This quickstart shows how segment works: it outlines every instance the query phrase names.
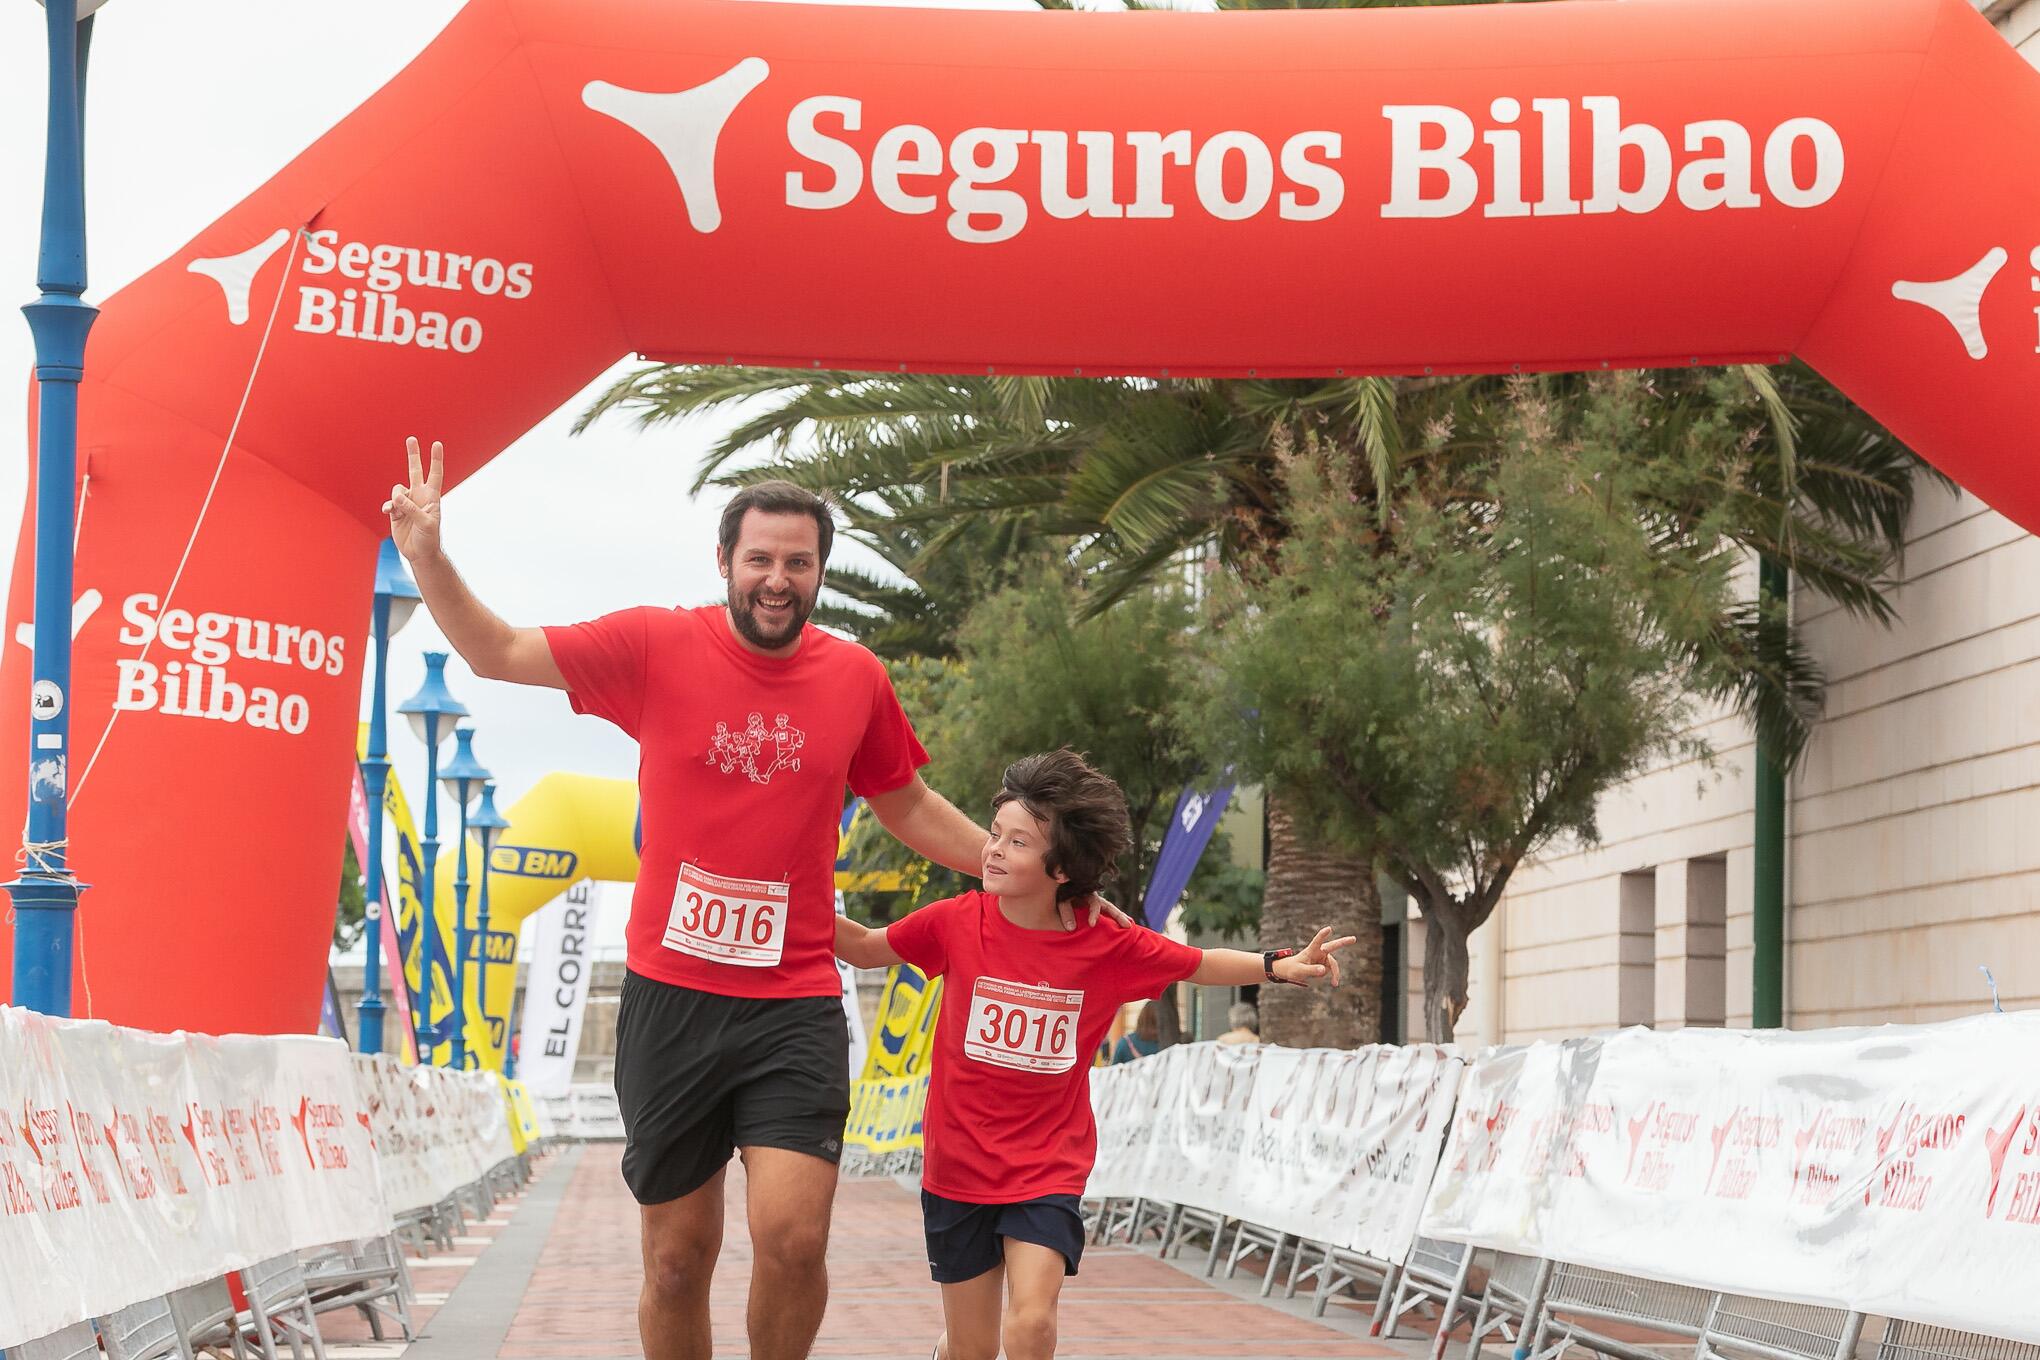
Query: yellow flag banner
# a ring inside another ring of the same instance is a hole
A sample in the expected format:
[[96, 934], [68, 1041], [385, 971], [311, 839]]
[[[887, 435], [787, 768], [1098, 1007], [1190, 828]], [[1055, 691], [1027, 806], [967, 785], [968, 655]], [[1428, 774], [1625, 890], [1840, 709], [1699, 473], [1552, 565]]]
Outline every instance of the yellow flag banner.
[[529, 1090], [522, 1081], [499, 1077], [503, 1086], [513, 1149], [520, 1154], [524, 1153], [539, 1136], [536, 1111]]
[[895, 965], [888, 973], [863, 1074], [852, 1083], [850, 1114], [845, 1128], [845, 1174], [897, 1174], [917, 1168], [923, 1149], [923, 1121], [935, 1024], [939, 1014], [942, 979], [930, 979], [909, 965]]
[[933, 1031], [940, 1004], [941, 979], [930, 979], [910, 965], [900, 964], [890, 968], [878, 1009], [876, 1021], [862, 1077], [897, 1079], [925, 1072], [932, 1049]]

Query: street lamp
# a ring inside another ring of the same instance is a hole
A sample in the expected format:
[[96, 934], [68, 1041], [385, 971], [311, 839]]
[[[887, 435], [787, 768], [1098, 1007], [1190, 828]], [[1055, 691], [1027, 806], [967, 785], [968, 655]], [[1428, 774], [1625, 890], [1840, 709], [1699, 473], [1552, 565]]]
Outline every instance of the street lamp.
[[[486, 1027], [490, 1025], [489, 984], [491, 961], [489, 950], [490, 926], [490, 887], [493, 853], [510, 823], [497, 809], [494, 802], [495, 784], [491, 782], [483, 784], [479, 803], [467, 823], [480, 845], [482, 857], [477, 933], [480, 943], [479, 956], [478, 1009]], [[491, 1029], [491, 1043], [496, 1042]], [[508, 1013], [506, 1008], [506, 1033]]]
[[383, 1051], [384, 1004], [380, 992], [381, 919], [388, 905], [383, 901], [382, 840], [385, 795], [388, 772], [386, 714], [388, 639], [407, 624], [419, 601], [419, 591], [409, 577], [394, 542], [385, 538], [379, 549], [373, 600], [372, 628], [375, 651], [368, 747], [363, 765], [368, 816], [366, 848], [368, 863], [362, 866], [366, 882], [364, 917], [367, 942], [363, 978], [363, 994], [358, 1006], [358, 1050], [373, 1054]]
[[69, 754], [74, 515], [78, 403], [88, 332], [98, 313], [81, 299], [87, 285], [83, 149], [83, 85], [92, 21], [82, 18], [101, 1], [47, 0], [48, 91], [44, 196], [38, 270], [39, 298], [23, 308], [34, 339], [38, 404], [31, 731], [28, 759], [28, 805], [19, 876], [6, 885], [14, 908], [15, 930], [11, 997], [15, 1005], [53, 1015], [70, 1015], [75, 913], [80, 886], [67, 863], [67, 773]]
[[440, 774], [440, 784], [458, 805], [460, 819], [455, 886], [456, 925], [455, 936], [451, 1064], [457, 1069], [465, 1069], [467, 1054], [464, 1023], [466, 1008], [466, 969], [471, 937], [468, 922], [468, 859], [469, 805], [491, 775], [476, 759], [471, 748], [475, 729], [465, 726], [456, 730], [457, 753]]
[[453, 721], [468, 714], [468, 708], [452, 697], [443, 679], [447, 653], [426, 652], [426, 678], [419, 691], [399, 706], [399, 712], [409, 716], [416, 734], [427, 750], [426, 806], [421, 847], [423, 861], [419, 888], [421, 924], [420, 1003], [417, 1014], [421, 1060], [427, 1061], [438, 1039], [431, 1015], [433, 985], [432, 966], [437, 925], [434, 910], [436, 864], [438, 851], [437, 822], [438, 745], [453, 728]]

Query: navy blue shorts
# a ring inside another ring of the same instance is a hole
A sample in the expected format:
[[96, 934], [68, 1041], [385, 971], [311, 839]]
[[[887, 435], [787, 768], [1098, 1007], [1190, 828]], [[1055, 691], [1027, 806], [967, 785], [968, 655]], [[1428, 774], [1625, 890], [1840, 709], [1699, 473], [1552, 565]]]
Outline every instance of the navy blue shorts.
[[1004, 1239], [1008, 1237], [1058, 1251], [1065, 1258], [1067, 1277], [1076, 1275], [1085, 1240], [1079, 1196], [1071, 1194], [1049, 1195], [1015, 1203], [983, 1205], [947, 1199], [924, 1190], [921, 1195], [928, 1256], [932, 1279], [938, 1283], [960, 1283], [977, 1278], [1003, 1263]]

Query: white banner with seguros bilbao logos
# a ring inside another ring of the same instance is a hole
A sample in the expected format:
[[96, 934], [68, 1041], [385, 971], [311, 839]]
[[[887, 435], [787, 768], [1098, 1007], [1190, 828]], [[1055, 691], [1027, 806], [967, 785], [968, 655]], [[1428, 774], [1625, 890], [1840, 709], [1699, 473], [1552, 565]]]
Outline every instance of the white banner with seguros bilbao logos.
[[1092, 1094], [1100, 1151], [1086, 1193], [1095, 1197], [1141, 1196], [1213, 1210], [1397, 1263], [1409, 1249], [1447, 1126], [1463, 1063], [1454, 1052], [1434, 1046], [1374, 1046], [1354, 1051], [1204, 1044], [1173, 1046], [1152, 1058], [1092, 1071]]
[[375, 1142], [376, 1163], [384, 1199], [394, 1214], [436, 1203], [516, 1154], [510, 1124], [515, 1117], [503, 1079], [493, 1071], [464, 1071], [432, 1066], [402, 1066], [386, 1055], [353, 1055], [355, 1079]]
[[2040, 1343], [2034, 1283], [2040, 1256], [2040, 1012], [1983, 1015], [1940, 1024], [1799, 1032], [1643, 1031], [1489, 1053], [1467, 1072], [1449, 1142], [1423, 1218], [1423, 1234], [1729, 1292], [1844, 1308]]
[[0, 1007], [0, 1347], [17, 1345], [82, 1320], [296, 1249], [388, 1231], [390, 1223], [367, 1121], [344, 1044], [312, 1036], [259, 1037], [153, 1033]]

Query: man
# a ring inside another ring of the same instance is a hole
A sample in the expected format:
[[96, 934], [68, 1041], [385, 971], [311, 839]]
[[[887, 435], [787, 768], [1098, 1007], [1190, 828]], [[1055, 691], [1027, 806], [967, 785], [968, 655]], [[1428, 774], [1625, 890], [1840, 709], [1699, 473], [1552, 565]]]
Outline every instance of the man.
[[[696, 609], [633, 608], [573, 627], [513, 628], [471, 593], [440, 548], [443, 447], [433, 444], [428, 469], [409, 440], [409, 484], [393, 486], [387, 509], [393, 536], [439, 629], [479, 677], [565, 689], [575, 710], [608, 718], [639, 741], [643, 848], [627, 933], [629, 967], [618, 1015], [617, 1093], [628, 1136], [622, 1171], [640, 1207], [645, 1274], [638, 1319], [647, 1360], [709, 1360], [708, 1290], [721, 1243], [726, 1165], [734, 1149], [743, 1155], [754, 1262], [747, 1322], [753, 1360], [799, 1360], [807, 1355], [828, 1300], [824, 1256], [848, 1098], [847, 1037], [834, 958], [833, 864], [844, 788], [863, 796], [886, 830], [925, 858], [974, 874], [987, 833], [924, 784], [917, 770], [927, 759], [875, 655], [809, 625], [834, 533], [832, 517], [818, 496], [781, 481], [742, 490], [722, 514], [716, 553], [727, 604]], [[768, 711], [798, 727], [797, 760], [763, 728]]]
[[1216, 1042], [1224, 1045], [1259, 1044], [1257, 1007], [1250, 1003], [1240, 1002], [1232, 1005], [1228, 1012], [1229, 1030], [1217, 1037]]

